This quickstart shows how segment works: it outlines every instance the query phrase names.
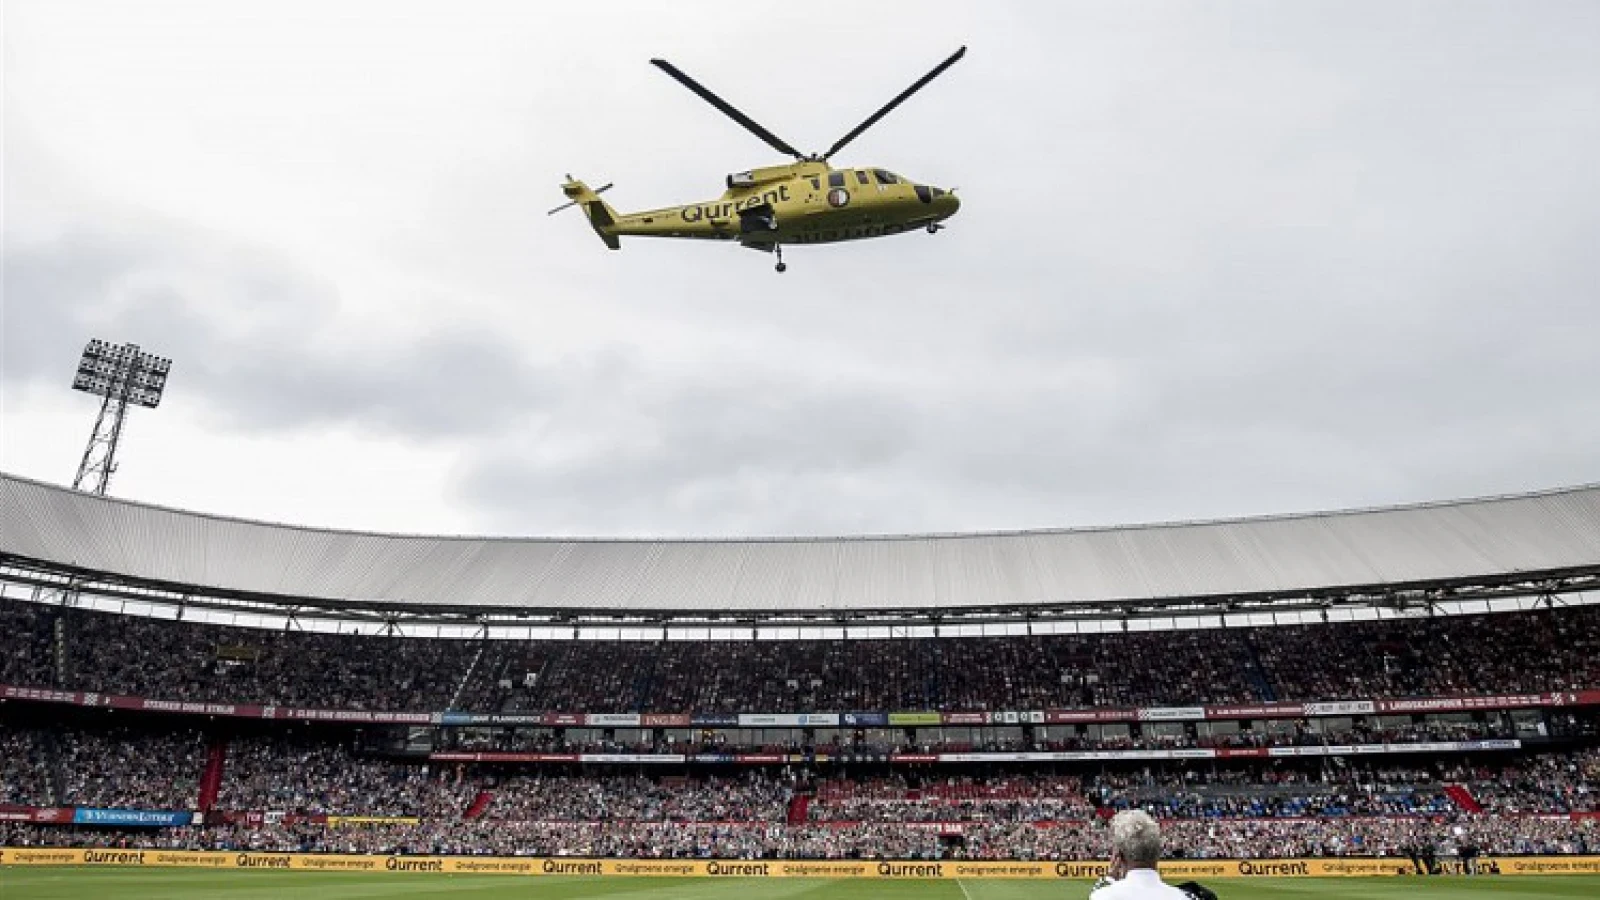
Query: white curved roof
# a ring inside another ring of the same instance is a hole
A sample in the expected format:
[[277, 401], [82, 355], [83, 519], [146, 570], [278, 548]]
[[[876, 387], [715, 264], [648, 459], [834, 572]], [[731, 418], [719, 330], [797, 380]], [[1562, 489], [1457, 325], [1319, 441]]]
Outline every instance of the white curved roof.
[[1477, 500], [1354, 511], [1206, 522], [1029, 532], [903, 536], [665, 540], [449, 537], [351, 532], [263, 523], [177, 510], [93, 495], [0, 473], [0, 556], [230, 595], [335, 604], [595, 613], [632, 612], [845, 613], [985, 608], [1314, 593], [1333, 588], [1378, 588], [1441, 581], [1478, 581], [1540, 573], [1600, 571], [1600, 485]]

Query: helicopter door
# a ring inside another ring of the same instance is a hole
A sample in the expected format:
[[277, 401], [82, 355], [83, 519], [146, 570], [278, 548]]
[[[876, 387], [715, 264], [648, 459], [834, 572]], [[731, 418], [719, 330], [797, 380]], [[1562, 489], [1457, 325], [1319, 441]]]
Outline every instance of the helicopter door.
[[775, 231], [779, 227], [774, 208], [770, 203], [739, 211], [740, 227], [740, 232], [744, 235]]

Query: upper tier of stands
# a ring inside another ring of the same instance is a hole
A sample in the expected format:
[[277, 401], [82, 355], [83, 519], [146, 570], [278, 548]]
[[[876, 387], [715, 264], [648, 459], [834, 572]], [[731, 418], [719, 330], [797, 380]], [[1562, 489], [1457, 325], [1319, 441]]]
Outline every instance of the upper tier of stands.
[[870, 710], [1009, 710], [1564, 691], [1600, 687], [1600, 606], [1518, 613], [1316, 625], [1071, 635], [830, 641], [483, 641], [410, 639], [229, 628], [0, 600], [0, 683], [168, 699], [377, 710], [577, 711], [590, 712], [786, 712]]

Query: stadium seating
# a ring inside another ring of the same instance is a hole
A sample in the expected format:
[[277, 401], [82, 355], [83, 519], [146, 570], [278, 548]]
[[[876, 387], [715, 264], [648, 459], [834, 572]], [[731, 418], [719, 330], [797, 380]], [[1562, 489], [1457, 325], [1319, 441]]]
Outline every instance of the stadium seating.
[[972, 711], [1247, 702], [1572, 690], [1600, 685], [1600, 608], [1587, 607], [1527, 613], [1262, 628], [981, 638], [821, 641], [593, 641], [573, 642], [432, 640], [244, 629], [0, 602], [0, 683], [192, 701], [253, 703], [365, 710], [436, 710], [708, 713], [931, 709]]
[[[204, 826], [124, 830], [0, 822], [0, 845], [67, 845], [397, 853], [1028, 859], [1087, 859], [1104, 855], [1104, 819], [1118, 809], [1144, 807], [1162, 819], [1173, 856], [1402, 856], [1406, 846], [1473, 844], [1492, 853], [1600, 852], [1600, 761], [1593, 713], [1551, 712], [1523, 750], [1254, 758], [1075, 764], [933, 766], [872, 761], [822, 766], [805, 761], [730, 767], [429, 762], [428, 749], [506, 750], [527, 753], [763, 752], [883, 755], [908, 751], [1154, 750], [1474, 741], [1528, 736], [1503, 716], [1344, 718], [1331, 730], [1285, 727], [1216, 733], [1173, 726], [1098, 733], [1011, 731], [929, 743], [911, 728], [738, 746], [720, 732], [430, 728], [427, 742], [412, 747], [404, 730], [72, 707], [59, 718], [41, 706], [0, 706], [0, 808], [203, 809]], [[1524, 614], [1273, 628], [1028, 637], [841, 641], [629, 642], [446, 641], [226, 628], [0, 601], [0, 684], [214, 703], [251, 702], [349, 710], [711, 713], [920, 709], [969, 711], [1561, 691], [1600, 687], [1600, 609], [1580, 608]], [[327, 816], [408, 820], [333, 825]]]

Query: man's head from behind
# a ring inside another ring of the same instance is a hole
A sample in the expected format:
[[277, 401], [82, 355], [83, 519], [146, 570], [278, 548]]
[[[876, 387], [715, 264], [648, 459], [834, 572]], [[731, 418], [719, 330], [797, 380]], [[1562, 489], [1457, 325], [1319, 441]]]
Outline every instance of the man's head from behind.
[[1159, 825], [1149, 814], [1141, 810], [1125, 810], [1117, 814], [1111, 819], [1110, 826], [1112, 849], [1112, 867], [1114, 871], [1125, 872], [1132, 869], [1155, 869], [1161, 854], [1161, 838]]

